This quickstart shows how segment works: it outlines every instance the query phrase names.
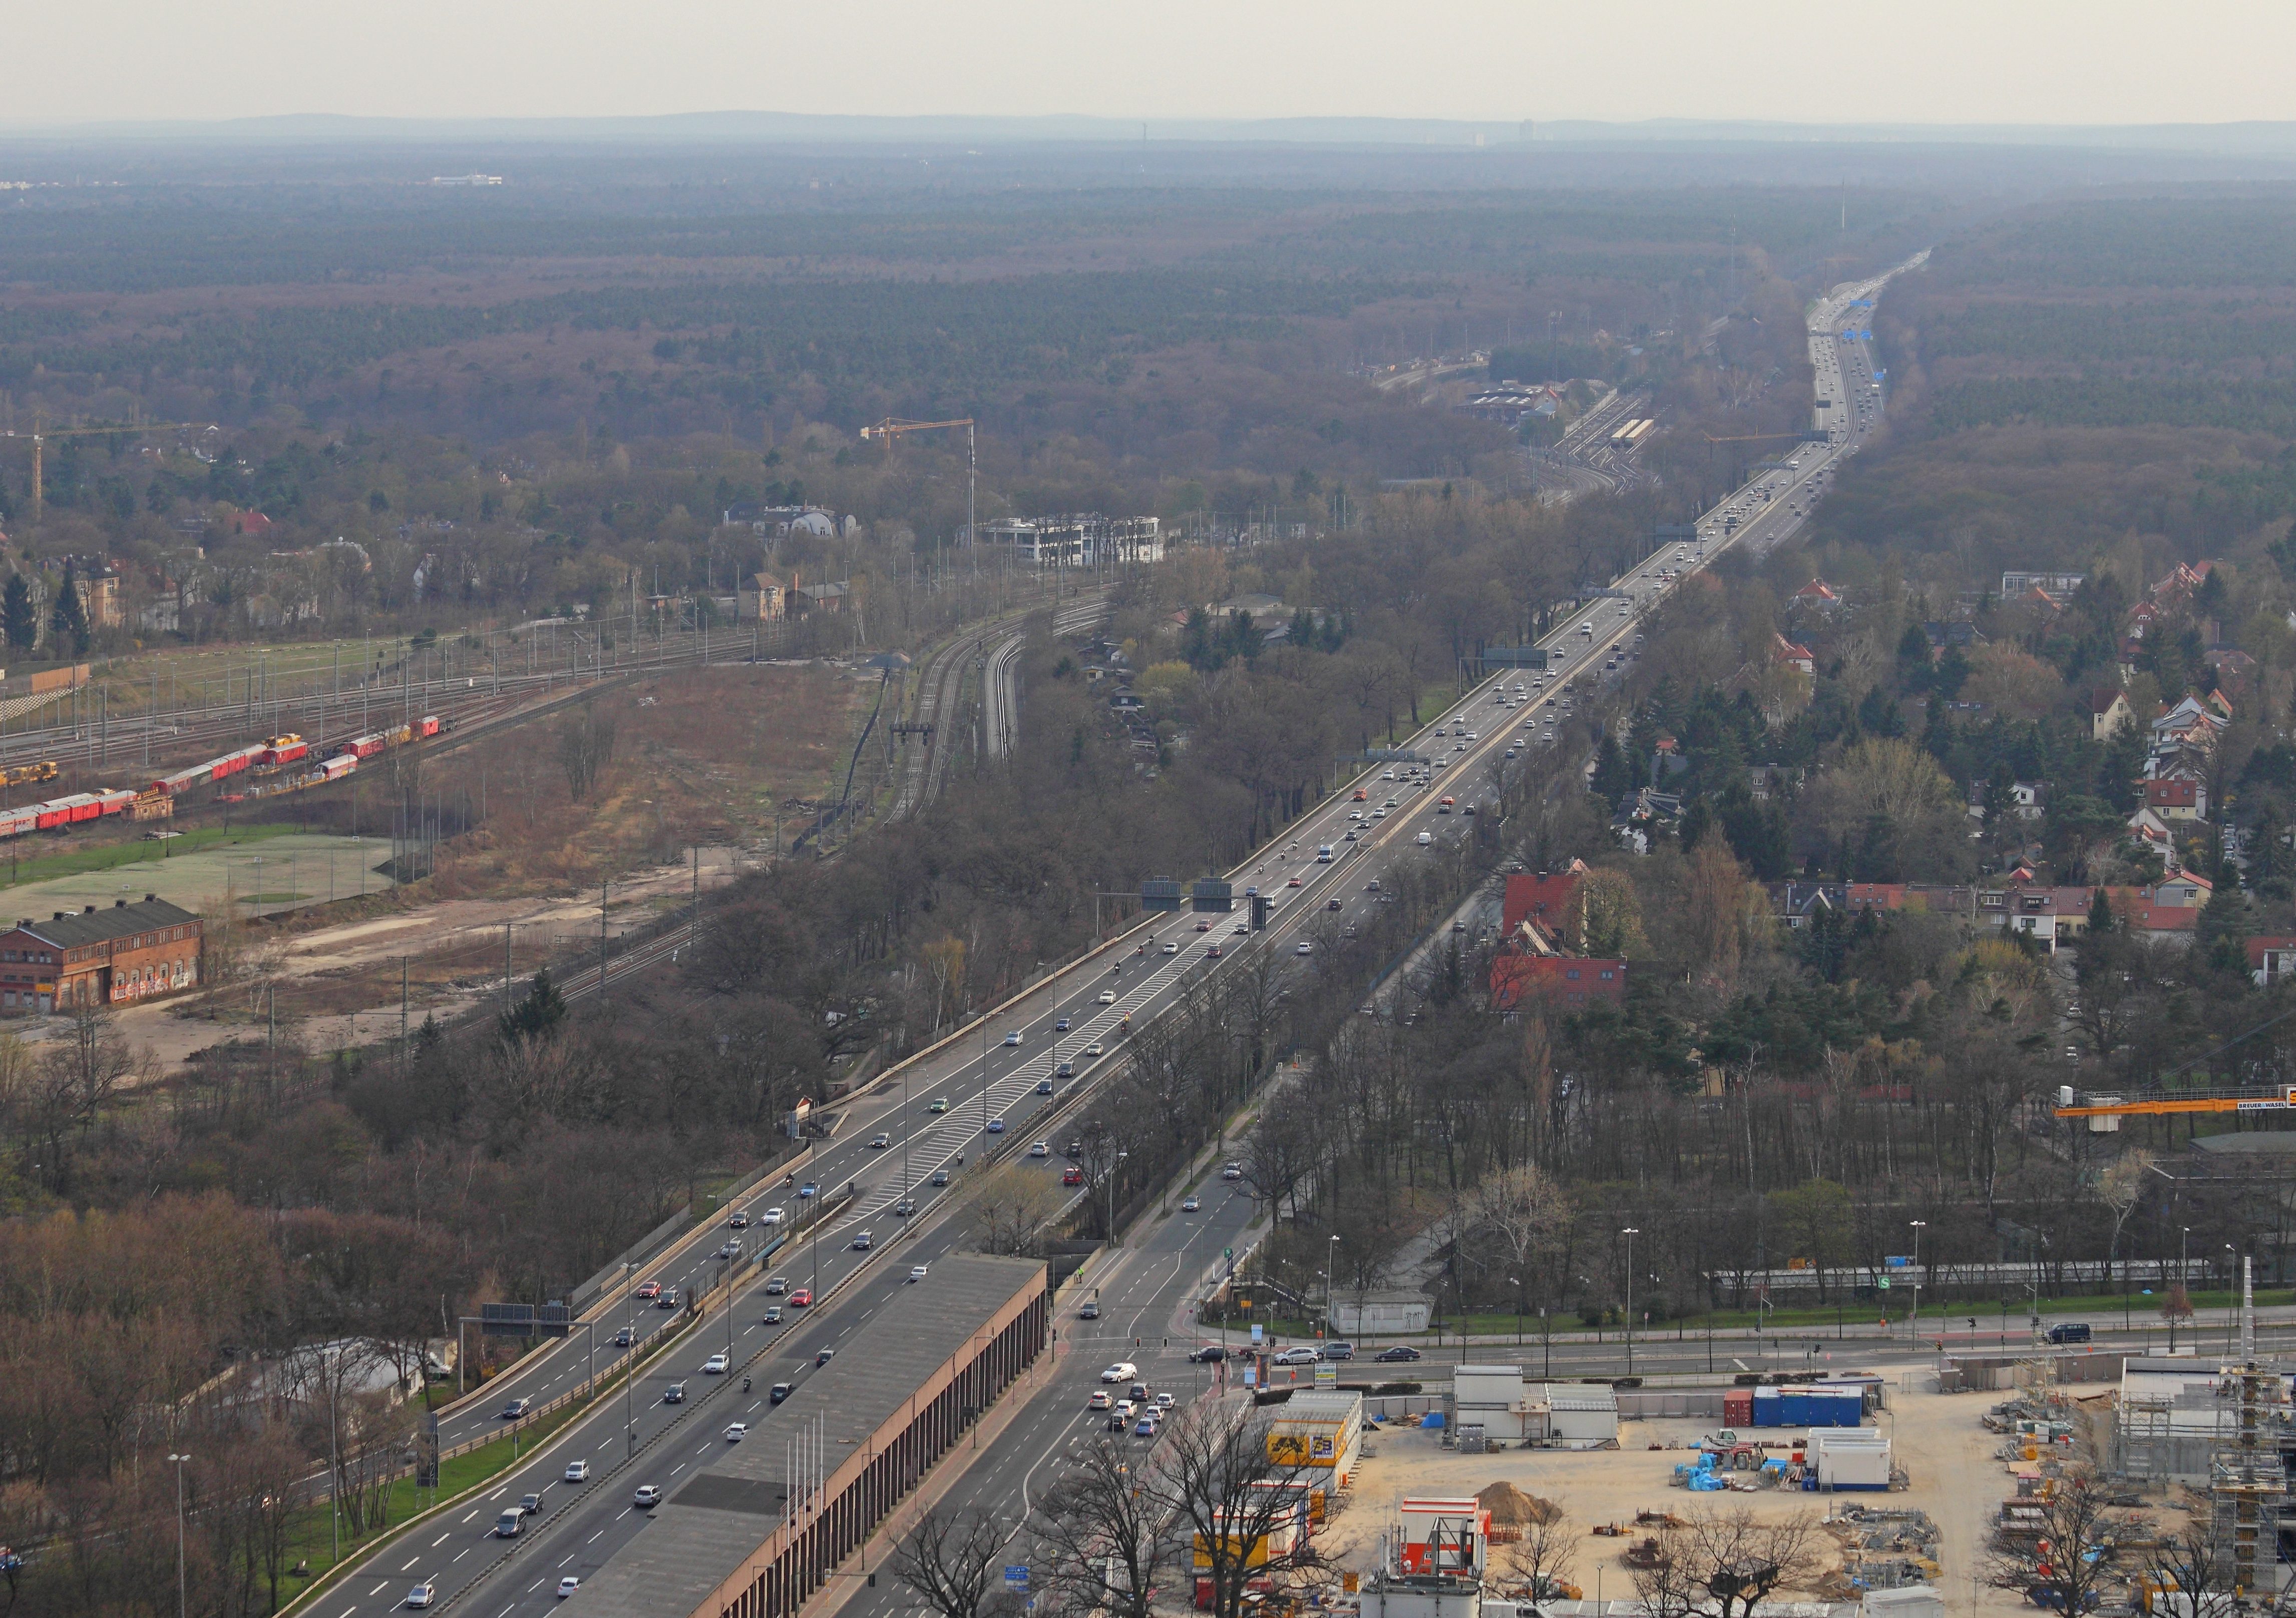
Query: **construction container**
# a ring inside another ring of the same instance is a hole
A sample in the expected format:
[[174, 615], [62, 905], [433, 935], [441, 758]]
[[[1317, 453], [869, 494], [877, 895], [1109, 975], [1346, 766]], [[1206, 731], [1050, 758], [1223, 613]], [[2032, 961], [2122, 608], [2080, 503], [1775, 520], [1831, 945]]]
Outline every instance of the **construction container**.
[[1887, 1491], [1890, 1482], [1891, 1458], [1890, 1441], [1878, 1432], [1862, 1429], [1857, 1431], [1821, 1430], [1812, 1433], [1810, 1448], [1813, 1466], [1820, 1491]]
[[1751, 1390], [1752, 1425], [1756, 1427], [1779, 1427], [1786, 1425], [1783, 1411], [1782, 1389], [1772, 1385], [1763, 1385]]
[[1752, 1389], [1734, 1389], [1724, 1392], [1724, 1425], [1734, 1429], [1752, 1427], [1755, 1424], [1754, 1392]]

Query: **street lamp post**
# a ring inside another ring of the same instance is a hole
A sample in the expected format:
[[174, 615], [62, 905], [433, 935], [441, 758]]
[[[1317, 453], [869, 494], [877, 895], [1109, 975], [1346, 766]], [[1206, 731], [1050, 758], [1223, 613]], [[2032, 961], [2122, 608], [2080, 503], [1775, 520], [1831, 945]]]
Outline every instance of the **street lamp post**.
[[1628, 1375], [1633, 1375], [1634, 1335], [1633, 1293], [1634, 1269], [1633, 1261], [1633, 1239], [1639, 1233], [1637, 1228], [1626, 1228], [1622, 1233], [1627, 1238], [1626, 1296], [1626, 1321], [1627, 1367]]
[[1909, 1342], [1917, 1341], [1919, 1330], [1919, 1307], [1922, 1279], [1920, 1252], [1921, 1235], [1927, 1222], [1916, 1220], [1909, 1222], [1914, 1234], [1914, 1300], [1909, 1328]]
[[[2188, 1275], [2188, 1254], [2190, 1226], [2181, 1226], [2180, 1231], [2179, 1266], [2177, 1286], [2177, 1295], [2183, 1295]], [[2177, 1314], [2173, 1310], [2169, 1313], [2169, 1352], [2174, 1354], [2176, 1347]]]
[[629, 1310], [627, 1328], [628, 1344], [626, 1351], [625, 1377], [626, 1400], [626, 1438], [627, 1456], [634, 1458], [635, 1450], [634, 1385], [635, 1362], [638, 1353], [637, 1339], [635, 1326], [635, 1297], [630, 1288], [630, 1278], [636, 1264], [627, 1260], [623, 1263], [624, 1276], [623, 1287], [626, 1304]]
[[1329, 1236], [1327, 1249], [1327, 1261], [1325, 1276], [1327, 1285], [1326, 1300], [1325, 1334], [1326, 1342], [1332, 1340], [1335, 1335], [1334, 1311], [1336, 1282], [1336, 1250], [1341, 1239], [1336, 1234]]
[[178, 1533], [178, 1618], [186, 1618], [185, 1528], [184, 1465], [193, 1458], [189, 1454], [170, 1453], [166, 1458], [176, 1467]]

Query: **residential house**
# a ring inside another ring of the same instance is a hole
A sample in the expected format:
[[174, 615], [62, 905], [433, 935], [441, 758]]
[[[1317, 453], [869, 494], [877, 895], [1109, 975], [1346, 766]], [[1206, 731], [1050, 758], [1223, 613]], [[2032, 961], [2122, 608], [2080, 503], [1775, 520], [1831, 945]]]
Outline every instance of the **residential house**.
[[2196, 929], [2202, 907], [2180, 903], [2161, 904], [2151, 898], [2152, 890], [2134, 888], [2108, 888], [2108, 903], [2128, 932], [2172, 942], [2189, 943]]
[[2117, 687], [2101, 687], [2092, 690], [2089, 698], [2089, 718], [2093, 740], [2101, 742], [2110, 740], [2124, 724], [2135, 723], [2136, 715], [2123, 691]]
[[2152, 779], [2145, 782], [2144, 807], [2171, 824], [2198, 822], [2208, 819], [2209, 800], [2205, 783], [2197, 779], [2181, 776], [2166, 779]]
[[1839, 912], [1846, 908], [1846, 885], [1807, 881], [1790, 881], [1767, 884], [1773, 911], [1791, 929], [1801, 929], [1813, 916], [1826, 911]]
[[1948, 649], [1959, 649], [1965, 656], [1988, 641], [1971, 622], [1957, 620], [1930, 620], [1922, 626], [1924, 636], [1929, 642], [1931, 661], [1934, 663], [1941, 658]]
[[1757, 765], [1749, 767], [1747, 776], [1748, 794], [1756, 802], [1767, 802], [1775, 798], [1783, 798], [1798, 788], [1801, 776], [1800, 770], [1783, 766]]
[[2296, 937], [2275, 935], [2253, 937], [2245, 941], [2247, 960], [2252, 980], [2258, 987], [2271, 987], [2285, 978], [2296, 975]]
[[1790, 641], [1782, 634], [1774, 634], [1774, 657], [1775, 661], [1790, 665], [1806, 675], [1815, 676], [1815, 664], [1814, 654], [1807, 646]]
[[2218, 647], [2204, 653], [2203, 662], [2215, 672], [2218, 689], [2226, 693], [2230, 700], [2238, 701], [2251, 688], [2258, 666], [2255, 659], [2244, 652], [2234, 648]]
[[1589, 867], [1575, 858], [1568, 867], [1561, 872], [1512, 875], [1507, 878], [1502, 905], [1502, 937], [1512, 940], [1525, 923], [1535, 924], [1548, 940], [1557, 942], [1577, 940], [1583, 927], [1583, 909], [1579, 888]]
[[2005, 904], [1992, 908], [2008, 931], [2028, 936], [2050, 952], [2086, 932], [2094, 890], [2084, 887], [2031, 887], [2011, 890], [2005, 897]]
[[814, 586], [794, 586], [791, 590], [791, 606], [800, 612], [821, 612], [826, 613], [838, 613], [846, 611], [849, 596], [848, 586], [841, 583], [826, 583]]
[[1683, 809], [1679, 795], [1660, 793], [1652, 788], [1642, 788], [1622, 800], [1611, 825], [1611, 834], [1620, 844], [1636, 854], [1648, 854], [1652, 838], [1662, 834], [1678, 822]]
[[2197, 909], [2205, 906], [2213, 894], [2213, 883], [2209, 878], [2189, 871], [2177, 871], [2166, 875], [2152, 885], [2133, 890], [2137, 902], [2161, 908], [2183, 908]]
[[1844, 604], [1841, 597], [1820, 578], [1813, 577], [1808, 582], [1792, 594], [1788, 600], [1790, 608], [1813, 612], [1828, 618], [1840, 611]]
[[787, 590], [782, 581], [768, 572], [758, 572], [744, 579], [741, 584], [738, 595], [738, 615], [742, 621], [771, 621], [783, 619], [788, 611]]
[[2005, 571], [2001, 578], [2000, 595], [2005, 601], [2038, 589], [2060, 601], [2071, 597], [2085, 582], [2087, 574], [2080, 572]]
[[2175, 834], [2167, 821], [2149, 808], [2141, 806], [2126, 822], [2130, 837], [2146, 850], [2159, 855], [2168, 863], [2174, 863]]
[[204, 924], [197, 915], [148, 893], [139, 904], [119, 899], [109, 910], [92, 905], [78, 912], [58, 911], [45, 923], [26, 918], [0, 937], [0, 1011], [43, 1013], [77, 1007], [127, 1004], [196, 986]]
[[1504, 1012], [1518, 1010], [1527, 999], [1544, 999], [1563, 1009], [1582, 1009], [1591, 1002], [1621, 1002], [1627, 989], [1628, 963], [1620, 959], [1597, 959], [1560, 955], [1502, 954], [1494, 958], [1489, 974], [1493, 1010]]

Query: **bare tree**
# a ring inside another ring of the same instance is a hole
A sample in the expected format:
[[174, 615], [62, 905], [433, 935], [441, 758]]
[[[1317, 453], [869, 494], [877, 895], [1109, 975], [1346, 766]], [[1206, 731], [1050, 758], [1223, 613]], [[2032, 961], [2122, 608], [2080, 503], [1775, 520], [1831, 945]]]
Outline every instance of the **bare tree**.
[[1017, 1606], [998, 1580], [1007, 1534], [991, 1514], [972, 1510], [944, 1512], [939, 1509], [927, 1512], [908, 1538], [894, 1549], [892, 1563], [893, 1574], [915, 1591], [923, 1603], [941, 1618], [988, 1618]]
[[[2126, 1223], [2142, 1200], [2148, 1174], [2154, 1160], [2151, 1153], [2140, 1147], [2127, 1152], [2098, 1177], [2095, 1189], [2097, 1199], [2114, 1213], [2109, 1256], [2118, 1261], [2120, 1237]], [[2119, 1279], [2125, 1289], [2129, 1280], [2125, 1273]]]
[[1042, 1227], [1059, 1202], [1058, 1187], [1043, 1177], [1010, 1163], [990, 1170], [975, 1197], [974, 1236], [981, 1252], [997, 1254], [1023, 1254], [1034, 1248]]
[[2020, 1522], [1997, 1526], [1989, 1540], [1979, 1574], [1991, 1587], [2025, 1596], [2045, 1592], [2041, 1604], [2071, 1615], [2087, 1612], [2111, 1573], [2105, 1560], [2059, 1554], [2060, 1548], [2092, 1546], [2107, 1527], [2135, 1526], [2144, 1520], [2133, 1513], [2124, 1520], [2107, 1515], [2107, 1493], [2092, 1473], [2079, 1470], [2063, 1476], [2050, 1497], [2034, 1502]]
[[[2175, 1609], [2181, 1618], [2232, 1618], [2240, 1605], [2234, 1581], [2238, 1573], [2202, 1530], [2190, 1527], [2184, 1532], [2164, 1533], [2144, 1551], [2142, 1565], [2145, 1579], [2163, 1590], [2175, 1592], [2183, 1597]], [[2281, 1597], [2282, 1611], [2288, 1597]]]
[[1148, 1486], [1144, 1471], [1153, 1463], [1120, 1441], [1104, 1436], [1089, 1444], [1039, 1504], [1038, 1554], [1031, 1560], [1045, 1572], [1034, 1593], [1062, 1618], [1103, 1612], [1114, 1618], [1151, 1618], [1152, 1596], [1166, 1573], [1177, 1566], [1189, 1549], [1173, 1532], [1170, 1507]]
[[1578, 1544], [1583, 1533], [1566, 1511], [1552, 1510], [1545, 1519], [1523, 1523], [1520, 1537], [1503, 1550], [1501, 1560], [1509, 1575], [1529, 1588], [1534, 1600], [1578, 1598], [1570, 1592]]
[[1815, 1573], [1819, 1536], [1816, 1517], [1806, 1513], [1784, 1519], [1765, 1519], [1742, 1507], [1697, 1512], [1680, 1526], [1660, 1530], [1631, 1573], [1633, 1581], [1652, 1618], [1745, 1618], [1775, 1590], [1801, 1583]]
[[1467, 1197], [1464, 1211], [1468, 1256], [1484, 1269], [1491, 1269], [1493, 1258], [1503, 1259], [1513, 1278], [1519, 1311], [1536, 1270], [1558, 1249], [1573, 1212], [1568, 1192], [1536, 1165], [1523, 1164], [1487, 1175]]
[[1171, 1515], [1176, 1530], [1191, 1534], [1198, 1579], [1210, 1582], [1214, 1618], [1241, 1618], [1248, 1587], [1254, 1580], [1292, 1581], [1320, 1565], [1300, 1522], [1301, 1486], [1310, 1478], [1329, 1478], [1328, 1471], [1271, 1458], [1267, 1421], [1242, 1396], [1201, 1400], [1173, 1424], [1160, 1447], [1156, 1472], [1143, 1484]]

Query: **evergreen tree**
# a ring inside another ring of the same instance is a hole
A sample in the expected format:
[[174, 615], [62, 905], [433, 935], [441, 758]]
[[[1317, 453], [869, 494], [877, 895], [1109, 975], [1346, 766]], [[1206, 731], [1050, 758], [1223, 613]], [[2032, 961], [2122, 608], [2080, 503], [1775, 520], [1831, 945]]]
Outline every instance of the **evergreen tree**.
[[2260, 897], [2285, 899], [2292, 894], [2292, 857], [2286, 840], [2288, 829], [2276, 806], [2267, 801], [2250, 839], [2249, 875], [2251, 885]]
[[545, 966], [537, 970], [528, 994], [513, 1010], [498, 1017], [498, 1025], [503, 1039], [512, 1045], [538, 1040], [547, 1037], [564, 1021], [567, 1008]]
[[57, 652], [78, 656], [88, 651], [91, 638], [86, 613], [77, 586], [74, 564], [67, 560], [62, 587], [51, 608], [51, 636]]
[[2106, 888], [2099, 884], [2094, 891], [2087, 918], [2087, 936], [2101, 940], [2112, 934], [2118, 927], [2118, 919], [2112, 909]]
[[1597, 767], [1591, 784], [1594, 792], [1609, 801], [1613, 809], [1640, 784], [1638, 775], [1620, 745], [1615, 732], [1606, 732], [1597, 756]]
[[36, 647], [38, 637], [38, 619], [29, 582], [21, 572], [11, 574], [4, 590], [0, 590], [0, 634], [4, 634], [8, 646], [16, 651], [28, 653]]

